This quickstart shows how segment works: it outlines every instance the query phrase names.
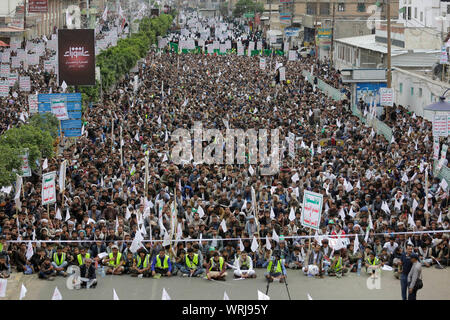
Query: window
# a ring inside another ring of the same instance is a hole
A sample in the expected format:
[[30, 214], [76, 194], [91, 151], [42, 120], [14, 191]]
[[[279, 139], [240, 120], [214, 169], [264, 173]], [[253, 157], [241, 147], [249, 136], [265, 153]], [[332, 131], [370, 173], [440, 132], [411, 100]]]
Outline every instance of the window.
[[345, 4], [343, 3], [339, 3], [338, 6], [338, 12], [344, 12], [345, 10]]
[[431, 93], [430, 100], [432, 103], [434, 101], [434, 97], [433, 93]]
[[358, 3], [357, 10], [359, 12], [364, 12], [366, 11], [365, 4], [366, 3]]
[[415, 95], [414, 94], [414, 87], [411, 87], [411, 96]]
[[330, 4], [328, 3], [320, 3], [320, 15], [330, 15]]
[[414, 9], [414, 18], [417, 19], [418, 17], [418, 10], [416, 6]]
[[419, 97], [422, 97], [422, 88], [419, 88]]
[[411, 11], [412, 13], [411, 7], [409, 7], [407, 8], [408, 14], [408, 16], [407, 20], [411, 20]]
[[316, 13], [316, 3], [307, 3], [307, 14], [310, 15], [315, 15]]
[[450, 5], [448, 5], [447, 8], [447, 14], [450, 14]]
[[420, 12], [420, 21], [423, 22], [423, 12]]
[[400, 83], [399, 88], [399, 92], [402, 93], [403, 89], [403, 83]]

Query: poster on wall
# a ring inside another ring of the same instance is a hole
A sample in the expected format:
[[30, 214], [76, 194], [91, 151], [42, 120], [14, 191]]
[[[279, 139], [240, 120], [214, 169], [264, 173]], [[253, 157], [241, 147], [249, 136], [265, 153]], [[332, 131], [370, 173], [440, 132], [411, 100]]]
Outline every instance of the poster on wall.
[[371, 105], [373, 100], [374, 100], [375, 106], [380, 107], [381, 107], [381, 99], [380, 88], [386, 88], [387, 84], [386, 83], [378, 82], [375, 82], [371, 83], [357, 83], [356, 86], [356, 100], [354, 101], [359, 102], [361, 98], [367, 104]]
[[28, 12], [31, 13], [47, 13], [48, 11], [48, 0], [28, 0]]
[[58, 32], [58, 82], [60, 86], [64, 80], [67, 85], [95, 85], [95, 29], [60, 29]]

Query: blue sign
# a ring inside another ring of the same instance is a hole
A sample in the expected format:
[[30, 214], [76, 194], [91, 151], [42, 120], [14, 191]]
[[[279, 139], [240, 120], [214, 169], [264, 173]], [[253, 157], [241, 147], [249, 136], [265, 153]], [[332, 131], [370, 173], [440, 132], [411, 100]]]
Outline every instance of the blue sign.
[[[69, 120], [61, 120], [61, 128], [65, 137], [77, 137], [81, 136], [82, 123], [81, 119], [82, 115], [82, 98], [81, 93], [59, 93], [57, 94], [38, 94], [38, 107], [39, 113], [51, 113], [51, 107], [50, 103], [51, 99], [60, 98], [66, 98], [66, 103], [67, 109], [69, 116]], [[59, 135], [59, 128], [58, 133]]]
[[387, 84], [384, 82], [377, 82], [373, 83], [357, 83], [356, 86], [356, 103], [360, 102], [361, 97], [363, 101], [368, 104], [371, 105], [373, 100], [375, 101], [375, 106], [380, 107], [381, 107], [380, 102], [380, 91], [379, 93], [380, 88], [386, 88]]
[[289, 28], [285, 28], [284, 30], [286, 38], [287, 37], [297, 37], [299, 35], [300, 29], [300, 28], [295, 27], [291, 27]]

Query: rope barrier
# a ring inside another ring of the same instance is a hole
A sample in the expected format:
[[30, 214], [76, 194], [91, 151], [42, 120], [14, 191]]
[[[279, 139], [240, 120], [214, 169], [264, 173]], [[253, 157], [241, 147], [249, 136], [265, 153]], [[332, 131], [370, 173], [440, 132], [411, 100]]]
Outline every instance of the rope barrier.
[[[99, 240], [6, 240], [7, 243], [77, 243], [84, 243], [107, 242], [131, 242], [134, 240], [103, 240], [97, 239]], [[251, 240], [255, 238], [258, 240], [265, 240], [267, 237], [256, 237], [252, 238], [229, 238], [215, 239], [207, 238], [185, 239], [171, 239], [163, 240], [165, 239], [155, 240], [141, 240], [142, 243], [151, 242], [151, 243], [160, 242], [190, 242], [213, 241], [228, 241]], [[295, 236], [283, 236], [284, 239], [293, 239], [297, 240], [302, 239], [308, 239], [313, 238], [320, 237], [324, 239], [331, 239], [348, 238], [358, 236], [364, 236], [364, 234], [345, 234], [343, 235], [317, 235]], [[376, 233], [372, 235], [377, 236], [381, 235], [383, 236], [402, 235], [427, 234], [446, 233], [450, 233], [450, 230], [431, 230], [427, 231], [417, 231], [403, 232], [381, 233]], [[268, 237], [269, 239], [274, 240], [274, 237]]]

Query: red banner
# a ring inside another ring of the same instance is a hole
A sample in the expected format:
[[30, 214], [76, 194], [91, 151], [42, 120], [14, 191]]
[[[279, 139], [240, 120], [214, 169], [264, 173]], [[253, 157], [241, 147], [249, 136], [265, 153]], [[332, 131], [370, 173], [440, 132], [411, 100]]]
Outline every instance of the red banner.
[[59, 84], [61, 85], [64, 80], [67, 85], [95, 85], [95, 48], [94, 29], [58, 29], [58, 58]]
[[29, 3], [28, 8], [28, 12], [31, 13], [47, 13], [48, 11], [48, 0], [28, 0]]

